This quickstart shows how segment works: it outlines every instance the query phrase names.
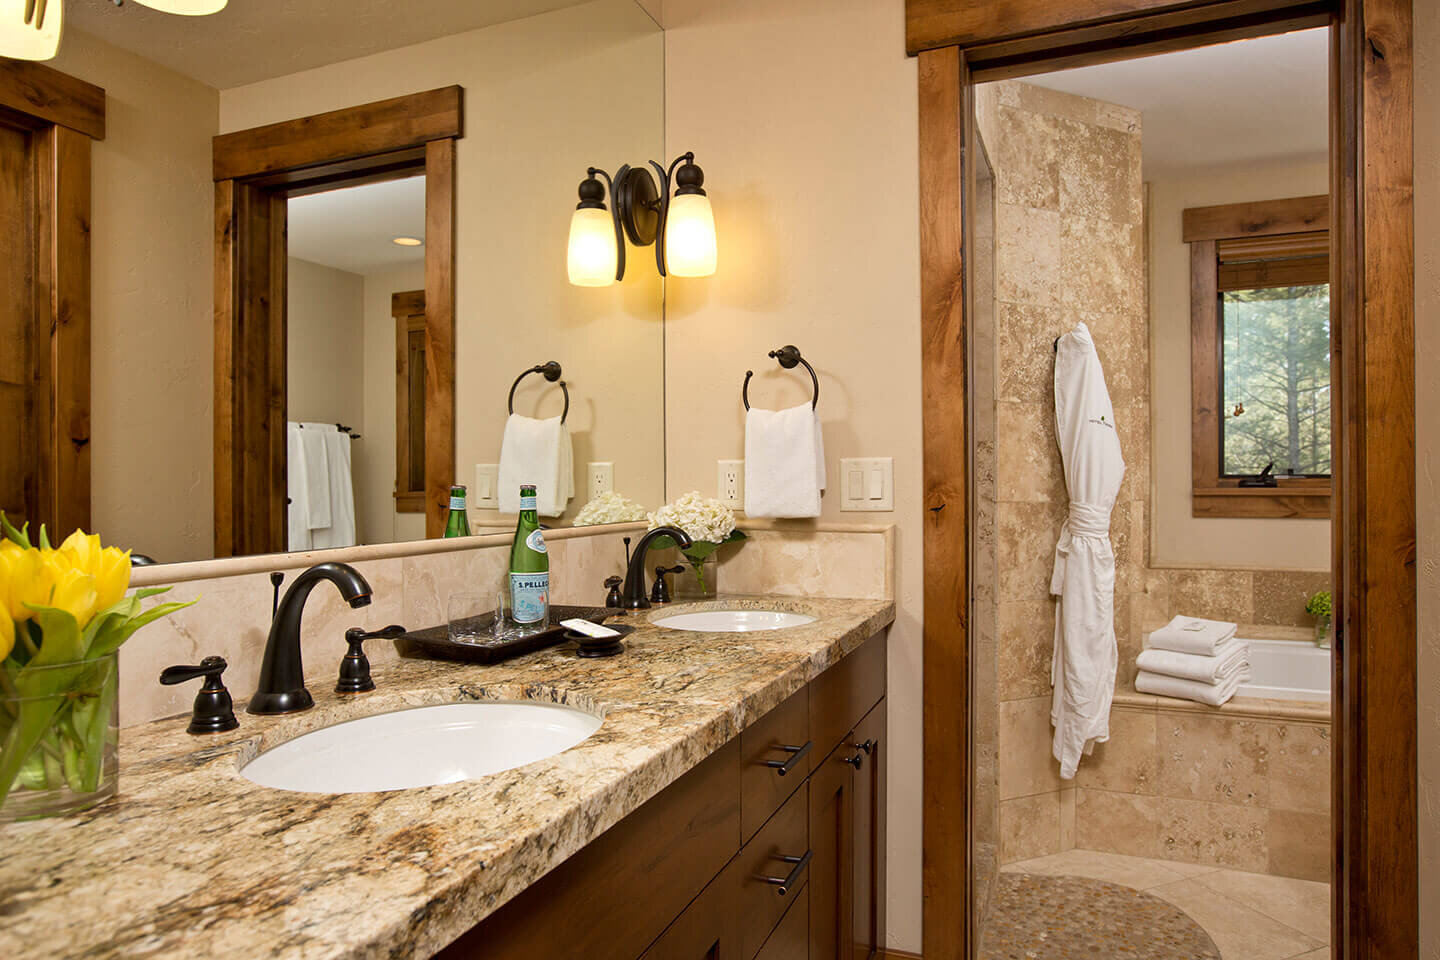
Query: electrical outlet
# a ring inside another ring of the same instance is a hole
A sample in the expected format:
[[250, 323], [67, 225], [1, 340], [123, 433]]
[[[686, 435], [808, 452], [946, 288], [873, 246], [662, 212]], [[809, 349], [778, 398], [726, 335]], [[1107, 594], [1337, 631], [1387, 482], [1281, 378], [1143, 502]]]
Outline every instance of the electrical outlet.
[[717, 465], [717, 498], [731, 508], [744, 508], [744, 460], [718, 460]]
[[588, 485], [588, 499], [593, 500], [602, 494], [613, 491], [614, 487], [614, 462], [590, 462], [587, 467]]
[[475, 464], [475, 483], [468, 496], [468, 506], [473, 509], [499, 509], [498, 488], [498, 464]]

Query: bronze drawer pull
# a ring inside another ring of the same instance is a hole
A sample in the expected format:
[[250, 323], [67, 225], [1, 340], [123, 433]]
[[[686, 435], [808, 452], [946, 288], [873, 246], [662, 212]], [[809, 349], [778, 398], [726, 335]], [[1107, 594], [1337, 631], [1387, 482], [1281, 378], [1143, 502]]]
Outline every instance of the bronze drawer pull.
[[778, 749], [788, 752], [792, 755], [784, 761], [772, 760], [763, 761], [766, 766], [775, 769], [779, 776], [785, 776], [794, 769], [799, 760], [809, 753], [813, 745], [813, 741], [808, 740], [801, 746], [779, 744]]
[[800, 857], [777, 855], [777, 859], [794, 866], [786, 877], [780, 878], [765, 876], [759, 877], [763, 882], [777, 886], [779, 895], [784, 896], [794, 888], [813, 857], [813, 849], [809, 849]]

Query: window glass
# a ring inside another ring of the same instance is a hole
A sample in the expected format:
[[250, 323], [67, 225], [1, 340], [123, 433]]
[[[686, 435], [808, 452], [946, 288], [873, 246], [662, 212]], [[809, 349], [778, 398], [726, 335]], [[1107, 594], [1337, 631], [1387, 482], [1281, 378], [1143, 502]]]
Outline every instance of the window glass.
[[1221, 473], [1226, 476], [1256, 475], [1272, 461], [1276, 475], [1329, 476], [1331, 469], [1329, 286], [1314, 284], [1224, 291], [1221, 295], [1222, 320], [1221, 339], [1222, 362]]

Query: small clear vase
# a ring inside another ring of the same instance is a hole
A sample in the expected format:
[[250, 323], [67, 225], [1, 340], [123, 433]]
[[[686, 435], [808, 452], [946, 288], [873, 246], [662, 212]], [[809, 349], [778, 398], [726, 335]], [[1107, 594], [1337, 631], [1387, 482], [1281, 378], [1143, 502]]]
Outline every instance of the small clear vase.
[[118, 656], [113, 653], [95, 659], [13, 669], [0, 665], [5, 674], [0, 685], [0, 823], [67, 815], [84, 810], [116, 794], [118, 783]]
[[682, 555], [679, 562], [684, 569], [675, 576], [672, 596], [675, 601], [692, 601], [714, 599], [718, 591], [718, 560], [713, 554], [702, 560], [693, 560]]
[[1329, 649], [1332, 645], [1332, 622], [1330, 617], [1318, 618], [1315, 624], [1314, 644], [1321, 649]]

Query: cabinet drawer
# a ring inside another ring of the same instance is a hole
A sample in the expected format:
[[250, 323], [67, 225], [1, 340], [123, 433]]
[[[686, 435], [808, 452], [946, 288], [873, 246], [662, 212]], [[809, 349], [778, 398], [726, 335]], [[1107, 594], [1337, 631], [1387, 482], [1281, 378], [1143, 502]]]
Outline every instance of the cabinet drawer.
[[809, 734], [809, 686], [792, 696], [740, 734], [741, 764], [741, 813], [742, 841], [748, 841], [804, 780], [812, 768], [817, 755]]
[[[745, 960], [754, 957], [808, 880], [810, 851], [808, 844], [808, 784], [797, 791], [742, 850], [729, 869], [735, 871], [737, 916], [741, 929], [741, 957]], [[788, 877], [793, 879], [789, 886], [773, 882]]]
[[645, 953], [641, 960], [710, 960], [736, 957], [740, 940], [735, 905], [737, 872], [727, 869], [714, 879]]
[[809, 911], [810, 887], [808, 883], [801, 891], [754, 960], [807, 960], [809, 951]]
[[822, 674], [810, 686], [810, 733], [815, 742], [814, 752], [820, 757], [826, 756], [884, 695], [886, 687], [886, 634], [882, 632], [865, 643]]

